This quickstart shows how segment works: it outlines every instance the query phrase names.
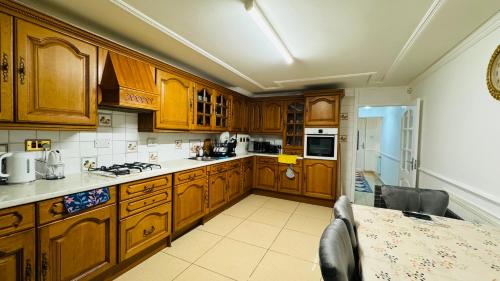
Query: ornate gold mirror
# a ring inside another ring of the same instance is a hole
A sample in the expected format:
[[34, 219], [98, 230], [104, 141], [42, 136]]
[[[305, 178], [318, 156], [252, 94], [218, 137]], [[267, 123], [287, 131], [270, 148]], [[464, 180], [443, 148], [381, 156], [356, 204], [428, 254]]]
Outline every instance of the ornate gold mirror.
[[490, 93], [495, 99], [500, 100], [500, 44], [496, 49], [491, 58], [489, 62], [487, 74], [487, 85]]

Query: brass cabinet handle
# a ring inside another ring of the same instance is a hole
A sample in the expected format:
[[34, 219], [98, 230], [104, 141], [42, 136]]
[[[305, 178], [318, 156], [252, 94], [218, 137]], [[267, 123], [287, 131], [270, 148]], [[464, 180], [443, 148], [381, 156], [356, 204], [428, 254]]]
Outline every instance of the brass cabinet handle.
[[3, 53], [2, 58], [1, 71], [2, 69], [3, 82], [8, 82], [8, 72], [9, 66], [8, 61], [8, 57], [6, 53]]
[[154, 226], [150, 226], [152, 227], [148, 230], [146, 229], [143, 230], [143, 236], [146, 237], [150, 235], [155, 231], [155, 227]]
[[32, 270], [31, 261], [32, 260], [28, 259], [26, 260], [25, 277], [25, 281], [31, 281]]
[[[53, 216], [58, 215], [63, 215], [65, 213], [63, 203], [59, 203], [54, 203], [49, 210], [49, 211]], [[58, 208], [62, 210], [60, 211], [56, 210], [59, 209]]]
[[48, 261], [47, 258], [47, 254], [45, 253], [42, 254], [41, 268], [42, 272], [41, 271], [42, 276], [42, 280], [45, 281], [47, 280], [47, 274], [49, 267]]
[[21, 84], [24, 84], [25, 76], [25, 65], [24, 58], [22, 57], [20, 57], [19, 66], [19, 71], [18, 69], [20, 81]]
[[145, 185], [144, 188], [143, 192], [145, 193], [149, 193], [153, 191], [154, 189], [154, 184], [150, 186]]

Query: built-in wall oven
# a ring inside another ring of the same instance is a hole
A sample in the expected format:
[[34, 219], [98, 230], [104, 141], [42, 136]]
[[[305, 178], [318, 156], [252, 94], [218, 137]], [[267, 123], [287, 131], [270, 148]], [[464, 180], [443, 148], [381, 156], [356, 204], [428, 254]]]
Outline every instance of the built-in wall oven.
[[304, 143], [304, 157], [306, 158], [328, 160], [337, 160], [337, 152], [338, 132], [338, 128], [305, 128]]

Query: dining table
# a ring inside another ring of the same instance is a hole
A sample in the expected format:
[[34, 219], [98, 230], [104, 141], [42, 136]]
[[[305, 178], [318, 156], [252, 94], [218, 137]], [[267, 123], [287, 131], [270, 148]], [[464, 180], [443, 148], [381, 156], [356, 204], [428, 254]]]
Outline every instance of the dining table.
[[358, 242], [358, 252], [363, 281], [402, 281], [406, 280], [419, 281], [432, 281], [436, 280], [451, 281], [500, 281], [500, 227], [486, 224], [435, 216], [431, 216], [431, 221], [404, 216], [402, 211], [353, 204], [353, 210]]

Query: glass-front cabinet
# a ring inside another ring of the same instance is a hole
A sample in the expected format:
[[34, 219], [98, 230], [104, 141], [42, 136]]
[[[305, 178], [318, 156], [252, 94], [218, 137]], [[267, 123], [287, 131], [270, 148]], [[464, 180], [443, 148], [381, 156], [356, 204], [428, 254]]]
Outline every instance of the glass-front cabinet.
[[212, 109], [214, 90], [199, 84], [197, 84], [195, 88], [194, 99], [194, 125], [196, 129], [211, 129], [212, 125], [212, 113], [213, 113]]
[[285, 109], [286, 109], [285, 114], [285, 127], [283, 139], [285, 143], [284, 142], [284, 147], [285, 153], [293, 154], [297, 154], [301, 155], [303, 153], [304, 129], [304, 101], [300, 100], [294, 101], [287, 101]]
[[229, 110], [231, 96], [223, 93], [217, 92], [215, 93], [214, 104], [215, 111], [214, 118], [214, 129], [225, 130], [227, 130], [229, 123], [229, 116], [230, 108]]

